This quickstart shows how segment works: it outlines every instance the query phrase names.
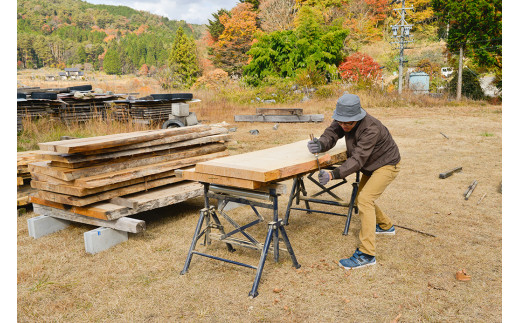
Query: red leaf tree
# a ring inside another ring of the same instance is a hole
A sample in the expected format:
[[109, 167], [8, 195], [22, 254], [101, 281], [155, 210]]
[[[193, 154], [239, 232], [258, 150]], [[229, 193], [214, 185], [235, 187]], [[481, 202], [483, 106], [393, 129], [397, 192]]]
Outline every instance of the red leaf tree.
[[341, 74], [342, 79], [353, 82], [372, 80], [377, 80], [381, 75], [381, 67], [373, 58], [368, 55], [361, 53], [357, 52], [345, 58], [339, 66], [340, 76]]

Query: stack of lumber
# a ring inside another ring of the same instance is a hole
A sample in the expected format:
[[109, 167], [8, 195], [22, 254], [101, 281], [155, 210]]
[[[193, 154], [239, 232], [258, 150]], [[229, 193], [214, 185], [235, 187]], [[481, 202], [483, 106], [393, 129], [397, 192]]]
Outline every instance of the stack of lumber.
[[149, 124], [152, 122], [163, 122], [167, 120], [172, 111], [172, 100], [117, 100], [115, 101], [107, 101], [106, 103], [111, 105], [112, 116], [115, 120], [126, 121], [132, 121], [135, 123]]
[[30, 173], [28, 169], [28, 164], [37, 161], [39, 161], [41, 157], [38, 151], [27, 151], [23, 152], [18, 152], [17, 155], [17, 206], [24, 206], [29, 204], [29, 196], [37, 190], [32, 189], [29, 182], [31, 177]]
[[311, 114], [303, 115], [303, 109], [297, 108], [256, 108], [256, 115], [237, 115], [233, 117], [236, 122], [280, 122], [284, 123], [307, 122], [321, 122], [325, 119], [323, 114]]
[[112, 100], [118, 97], [114, 95], [110, 95], [90, 93], [84, 93], [80, 96], [70, 93], [58, 95], [60, 99], [67, 104], [59, 109], [58, 114], [61, 121], [65, 123], [78, 122], [84, 122], [94, 118], [100, 118], [105, 119], [107, 114], [106, 111], [107, 107], [103, 101]]
[[17, 116], [21, 119], [29, 118], [33, 119], [40, 118], [48, 116], [52, 118], [59, 118], [59, 112], [61, 108], [65, 106], [64, 102], [56, 100], [32, 99], [28, 99], [24, 100], [17, 100]]
[[[227, 128], [205, 125], [144, 131], [62, 141], [40, 143], [41, 157], [44, 161], [30, 163], [29, 167], [32, 177], [31, 185], [38, 190], [31, 202], [56, 209], [71, 210], [75, 213], [89, 216], [93, 214], [99, 218], [112, 220], [118, 216], [123, 216], [130, 209], [142, 209], [147, 207], [138, 203], [135, 193], [150, 192], [159, 187], [175, 186], [181, 192], [187, 185], [171, 185], [180, 182], [183, 178], [176, 177], [174, 171], [182, 167], [192, 166], [199, 162], [229, 155], [224, 142], [230, 139]], [[121, 206], [126, 207], [126, 211], [110, 212]]]
[[[284, 180], [299, 175], [319, 170], [315, 156], [308, 151], [307, 146], [308, 139], [293, 143], [257, 151], [215, 159], [197, 163], [195, 167], [177, 171], [177, 173], [185, 179], [207, 183], [255, 190], [264, 187], [269, 184]], [[346, 158], [346, 148], [345, 143], [342, 139], [336, 146], [327, 152], [319, 155], [318, 159], [321, 167], [344, 162]]]

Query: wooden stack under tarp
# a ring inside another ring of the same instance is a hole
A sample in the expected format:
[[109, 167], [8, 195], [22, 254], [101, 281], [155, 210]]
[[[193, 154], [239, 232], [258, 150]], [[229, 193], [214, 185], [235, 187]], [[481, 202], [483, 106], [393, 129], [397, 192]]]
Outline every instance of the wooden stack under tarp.
[[[207, 183], [255, 190], [292, 177], [318, 170], [318, 165], [315, 156], [308, 151], [307, 144], [308, 140], [303, 140], [294, 143], [242, 154], [219, 158], [208, 161], [198, 162], [195, 167], [177, 171], [177, 174], [185, 179]], [[345, 142], [341, 140], [330, 150], [318, 156], [320, 167], [341, 163], [346, 160], [346, 149]]]
[[[41, 157], [47, 161], [30, 163], [29, 167], [32, 177], [31, 186], [39, 190], [31, 200], [39, 214], [50, 215], [63, 218], [63, 211], [68, 211], [78, 215], [106, 220], [114, 220], [127, 215], [175, 203], [202, 194], [201, 184], [190, 182], [180, 182], [184, 179], [175, 176], [174, 171], [179, 168], [192, 166], [197, 163], [229, 155], [225, 144], [230, 138], [227, 129], [219, 126], [197, 125], [189, 127], [142, 131], [104, 136], [43, 143], [38, 144], [42, 152]], [[91, 220], [79, 222], [90, 223]]]
[[38, 151], [27, 151], [23, 152], [18, 152], [17, 155], [17, 206], [24, 206], [29, 204], [29, 196], [37, 190], [31, 188], [30, 183], [31, 176], [28, 168], [28, 164], [36, 161], [40, 160], [41, 156]]

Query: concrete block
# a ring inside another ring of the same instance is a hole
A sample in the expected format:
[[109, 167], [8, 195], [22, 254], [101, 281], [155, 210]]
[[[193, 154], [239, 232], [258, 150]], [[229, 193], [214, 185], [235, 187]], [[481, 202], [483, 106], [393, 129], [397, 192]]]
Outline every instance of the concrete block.
[[196, 125], [198, 122], [197, 118], [195, 114], [196, 113], [190, 112], [188, 116], [186, 118], [186, 126]]
[[124, 242], [128, 240], [128, 233], [124, 231], [121, 231], [109, 228], [101, 227], [84, 233], [85, 249], [87, 253], [94, 254], [105, 250], [120, 243]]
[[44, 215], [39, 215], [41, 216], [34, 217], [27, 220], [29, 235], [35, 239], [37, 239], [41, 237], [64, 229], [69, 226], [69, 221], [56, 218]]
[[189, 115], [189, 104], [183, 103], [172, 103], [172, 114], [175, 116], [185, 117]]

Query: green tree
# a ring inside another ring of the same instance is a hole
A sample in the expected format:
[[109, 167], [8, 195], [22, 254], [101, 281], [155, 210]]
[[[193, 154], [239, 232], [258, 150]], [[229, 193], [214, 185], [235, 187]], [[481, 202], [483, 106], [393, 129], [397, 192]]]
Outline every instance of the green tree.
[[[479, 81], [477, 75], [468, 69], [463, 69], [462, 78], [462, 95], [470, 99], [476, 100], [480, 100], [484, 98], [484, 94]], [[450, 92], [453, 96], [456, 92], [457, 82], [458, 76], [458, 72], [459, 71], [455, 72], [453, 77], [449, 84], [448, 88]]]
[[304, 76], [321, 75], [321, 77], [313, 77], [317, 80], [322, 80], [325, 76], [332, 80], [338, 75], [337, 66], [341, 61], [343, 54], [343, 45], [348, 32], [339, 25], [328, 26], [324, 25], [322, 17], [316, 9], [305, 6], [301, 9], [295, 22], [296, 28], [293, 30], [277, 31], [267, 34], [260, 34], [248, 53], [252, 58], [249, 64], [244, 67], [244, 74], [249, 78], [245, 79], [254, 85], [268, 76], [289, 77], [294, 77], [300, 74]]
[[477, 64], [482, 67], [494, 67], [497, 72], [501, 73], [502, 67], [502, 0], [432, 0], [432, 6], [441, 23], [445, 26], [449, 25], [449, 29], [448, 36], [446, 40], [449, 51], [456, 53], [461, 49], [465, 55], [474, 59]]
[[121, 61], [119, 55], [116, 50], [112, 49], [108, 49], [103, 61], [103, 69], [107, 74], [112, 75], [121, 75], [122, 71], [122, 66]]
[[218, 41], [219, 36], [221, 35], [225, 28], [223, 24], [221, 23], [220, 18], [224, 14], [229, 16], [230, 14], [229, 10], [224, 9], [220, 9], [217, 13], [212, 13], [213, 19], [214, 20], [208, 19], [208, 26], [207, 24], [208, 31], [214, 42]]
[[77, 56], [78, 63], [80, 63], [82, 64], [86, 62], [87, 56], [84, 46], [80, 46], [78, 49], [76, 54]]
[[190, 87], [199, 75], [200, 70], [198, 64], [197, 54], [195, 42], [192, 38], [186, 35], [182, 27], [178, 27], [175, 39], [172, 46], [168, 61], [170, 72], [170, 85], [174, 87]]

